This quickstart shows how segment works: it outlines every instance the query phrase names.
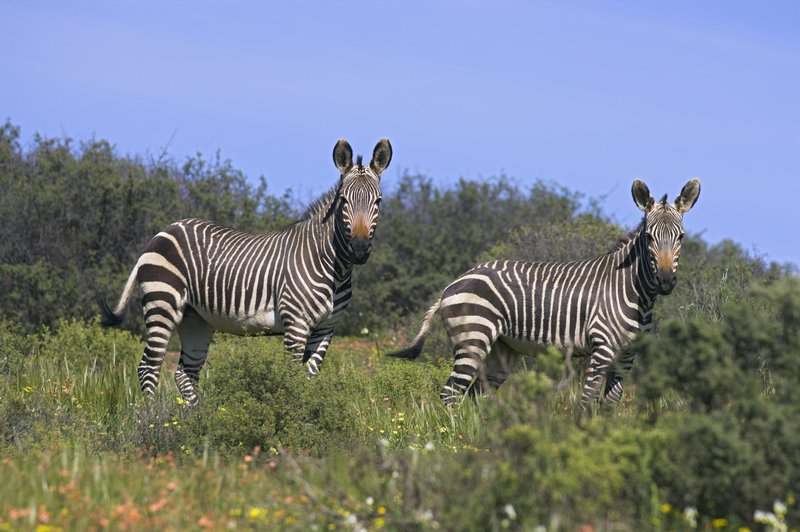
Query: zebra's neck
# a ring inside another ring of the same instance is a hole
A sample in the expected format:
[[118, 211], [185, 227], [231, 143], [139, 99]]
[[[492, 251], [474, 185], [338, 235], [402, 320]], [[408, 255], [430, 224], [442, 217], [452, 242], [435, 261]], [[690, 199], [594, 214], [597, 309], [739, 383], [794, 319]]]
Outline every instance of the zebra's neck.
[[636, 295], [639, 304], [642, 311], [649, 312], [653, 307], [658, 292], [657, 287], [647, 263], [647, 238], [643, 230], [640, 230], [614, 253], [618, 269], [625, 269], [629, 274], [625, 276], [626, 282], [626, 288]]
[[339, 186], [337, 185], [321, 196], [310, 205], [304, 216], [298, 223], [307, 229], [306, 233], [317, 242], [319, 260], [327, 270], [332, 272], [333, 280], [337, 286], [347, 280], [351, 276], [353, 265], [350, 254], [350, 248], [341, 223], [339, 222], [338, 201]]

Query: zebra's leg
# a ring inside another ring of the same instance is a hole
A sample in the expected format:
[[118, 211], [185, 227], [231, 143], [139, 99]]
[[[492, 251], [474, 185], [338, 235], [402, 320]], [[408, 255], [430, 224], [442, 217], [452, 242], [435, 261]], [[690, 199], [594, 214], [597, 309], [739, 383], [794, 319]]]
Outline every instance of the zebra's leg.
[[299, 321], [292, 321], [287, 318], [283, 318], [285, 332], [283, 336], [283, 341], [285, 349], [289, 352], [293, 360], [301, 364], [304, 363], [304, 356], [306, 351], [306, 347], [311, 333], [310, 329], [306, 323]]
[[[461, 398], [473, 382], [481, 369], [493, 345], [501, 333], [498, 326], [494, 320], [498, 317], [476, 315], [470, 305], [463, 305], [458, 303], [460, 297], [456, 297], [453, 304], [442, 303], [441, 312], [446, 332], [453, 348], [455, 361], [453, 369], [440, 394], [442, 401], [448, 406], [453, 404]], [[442, 300], [447, 301], [443, 293]]]
[[[621, 401], [623, 394], [623, 377], [621, 373], [615, 369], [609, 371], [604, 392], [604, 400], [613, 403], [617, 403]], [[634, 359], [635, 353], [627, 351], [625, 351], [620, 358], [619, 363], [622, 371], [626, 374], [630, 372]]]
[[[454, 367], [440, 394], [441, 400], [448, 406], [453, 404], [459, 400], [465, 393], [477, 375], [487, 357], [489, 350], [485, 343], [479, 342], [467, 342], [461, 342], [454, 347], [455, 357]], [[477, 389], [476, 393], [481, 393]]]
[[501, 340], [497, 340], [493, 345], [480, 371], [475, 383], [471, 389], [477, 394], [483, 395], [490, 390], [497, 390], [507, 379], [516, 366], [522, 355]]
[[179, 363], [174, 375], [174, 379], [183, 400], [187, 401], [191, 405], [195, 405], [198, 400], [194, 386], [198, 382], [200, 371], [207, 357], [208, 348], [215, 329], [198, 315], [194, 312], [190, 311], [185, 313], [183, 320], [177, 327], [181, 340], [181, 351]]
[[146, 330], [146, 346], [137, 371], [140, 387], [145, 395], [154, 396], [158, 384], [161, 368], [168, 343], [173, 331], [182, 318], [182, 311], [176, 309], [166, 301], [160, 300], [147, 301], [150, 294], [146, 294], [144, 302], [144, 314]]
[[302, 362], [303, 361], [306, 365], [309, 378], [314, 378], [318, 373], [324, 360], [325, 355], [330, 344], [334, 331], [333, 327], [325, 327], [313, 330], [306, 344]]
[[601, 388], [605, 380], [614, 361], [615, 353], [613, 349], [601, 335], [594, 339], [585, 382], [582, 393], [581, 402], [585, 409], [592, 401], [599, 399]]

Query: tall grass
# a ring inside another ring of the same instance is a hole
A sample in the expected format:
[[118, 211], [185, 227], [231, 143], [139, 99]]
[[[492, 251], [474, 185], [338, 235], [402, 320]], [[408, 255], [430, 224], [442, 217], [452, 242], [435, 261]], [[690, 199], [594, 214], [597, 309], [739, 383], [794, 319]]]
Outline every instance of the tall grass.
[[[335, 338], [319, 378], [309, 382], [302, 369], [291, 362], [277, 339], [217, 336], [199, 386], [201, 405], [189, 409], [180, 401], [172, 377], [174, 354], [166, 361], [155, 400], [143, 399], [134, 373], [144, 344], [130, 334], [100, 328], [97, 323], [62, 322], [56, 330], [31, 336], [18, 336], [8, 324], [0, 328], [0, 530], [43, 527], [76, 529], [223, 528], [323, 530], [330, 529], [395, 529], [450, 530], [521, 529], [668, 530], [748, 524], [740, 515], [698, 514], [691, 504], [663, 496], [679, 469], [669, 461], [672, 451], [684, 445], [673, 428], [688, 405], [679, 392], [645, 402], [630, 385], [621, 406], [594, 405], [588, 418], [578, 409], [579, 379], [561, 382], [566, 373], [562, 355], [552, 349], [515, 374], [497, 394], [448, 408], [437, 397], [451, 369], [447, 354], [433, 345], [427, 361], [412, 363], [382, 358], [388, 339]], [[794, 495], [787, 486], [784, 498], [792, 511]]]

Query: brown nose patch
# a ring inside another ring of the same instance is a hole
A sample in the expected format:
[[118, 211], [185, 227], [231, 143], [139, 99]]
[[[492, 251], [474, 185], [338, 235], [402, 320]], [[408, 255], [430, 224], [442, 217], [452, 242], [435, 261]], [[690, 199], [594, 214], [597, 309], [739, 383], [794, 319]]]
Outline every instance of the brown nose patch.
[[656, 258], [657, 266], [659, 270], [666, 271], [672, 271], [674, 264], [674, 256], [672, 252], [673, 251], [661, 249]]
[[355, 224], [352, 229], [352, 238], [369, 238], [369, 228], [364, 217], [362, 216], [357, 219]]

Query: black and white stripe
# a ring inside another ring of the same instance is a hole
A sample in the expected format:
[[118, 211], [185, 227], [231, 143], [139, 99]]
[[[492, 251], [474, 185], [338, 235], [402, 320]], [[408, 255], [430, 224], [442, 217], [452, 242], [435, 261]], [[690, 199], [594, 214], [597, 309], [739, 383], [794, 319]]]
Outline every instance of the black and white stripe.
[[205, 220], [189, 219], [175, 222], [156, 235], [147, 245], [129, 277], [120, 300], [113, 311], [104, 304], [103, 311], [106, 325], [119, 325], [136, 282], [141, 286], [147, 345], [137, 372], [144, 393], [154, 394], [168, 341], [175, 329], [181, 337], [181, 355], [175, 378], [182, 397], [193, 405], [197, 400], [194, 384], [206, 359], [208, 347], [215, 329], [242, 335], [259, 334], [283, 334], [285, 348], [299, 361], [306, 364], [309, 376], [315, 376], [320, 369], [337, 321], [350, 302], [352, 266], [366, 262], [371, 251], [381, 197], [380, 176], [390, 163], [392, 152], [390, 142], [384, 138], [375, 146], [371, 163], [365, 167], [360, 156], [354, 166], [352, 148], [342, 139], [334, 147], [334, 161], [340, 173], [338, 184], [311, 205], [303, 218], [291, 225], [267, 234], [249, 234]]
[[667, 203], [666, 195], [656, 203], [643, 181], [635, 180], [632, 187], [633, 200], [645, 214], [640, 226], [613, 251], [590, 259], [559, 263], [496, 261], [482, 264], [465, 273], [448, 286], [428, 312], [419, 333], [410, 347], [390, 356], [412, 359], [420, 354], [434, 314], [440, 312], [455, 355], [454, 368], [440, 395], [446, 403], [452, 403], [465, 392], [474, 381], [479, 393], [484, 387], [497, 388], [505, 381], [522, 354], [535, 355], [544, 344], [583, 351], [589, 355], [588, 368], [581, 400], [585, 404], [598, 397], [605, 380], [604, 399], [618, 402], [622, 396], [622, 376], [611, 368], [617, 360], [624, 369], [630, 369], [634, 357], [625, 348], [639, 331], [651, 329], [653, 304], [657, 295], [671, 293], [677, 281], [676, 274], [681, 240], [684, 234], [682, 217], [695, 204], [700, 192], [700, 181], [694, 179], [685, 185], [673, 204]]

